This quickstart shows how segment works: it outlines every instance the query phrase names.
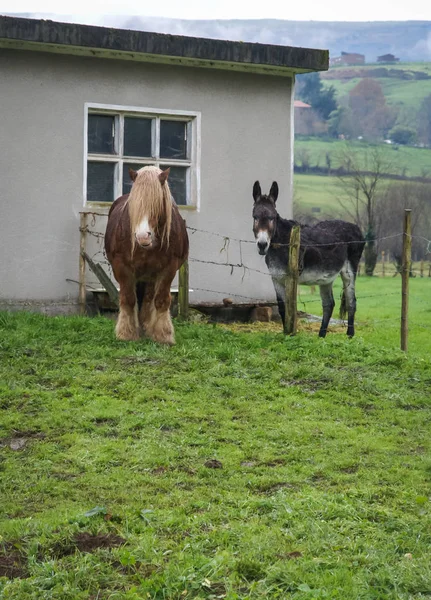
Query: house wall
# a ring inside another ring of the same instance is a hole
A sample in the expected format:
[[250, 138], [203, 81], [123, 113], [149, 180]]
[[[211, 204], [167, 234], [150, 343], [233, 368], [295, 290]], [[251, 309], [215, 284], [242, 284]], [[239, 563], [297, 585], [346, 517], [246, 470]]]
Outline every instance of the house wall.
[[[252, 240], [252, 185], [259, 178], [264, 192], [268, 192], [272, 181], [277, 180], [280, 188], [279, 213], [291, 217], [292, 161], [292, 79], [286, 78], [121, 61], [74, 57], [23, 51], [1, 50], [0, 71], [0, 168], [2, 217], [0, 221], [0, 303], [32, 301], [76, 304], [79, 286], [70, 280], [78, 280], [79, 214], [83, 207], [84, 106], [86, 102], [201, 112], [201, 192], [200, 211], [181, 210], [189, 226], [245, 240]], [[191, 237], [191, 258], [242, 263], [265, 274], [221, 267], [190, 261], [190, 286], [197, 289], [191, 294], [191, 301], [220, 300], [228, 294], [238, 300], [273, 298], [272, 286], [262, 257], [258, 256], [254, 244], [224, 243], [223, 238], [195, 232]], [[101, 217], [97, 226], [103, 230], [105, 221]], [[222, 293], [203, 292], [204, 288]]]

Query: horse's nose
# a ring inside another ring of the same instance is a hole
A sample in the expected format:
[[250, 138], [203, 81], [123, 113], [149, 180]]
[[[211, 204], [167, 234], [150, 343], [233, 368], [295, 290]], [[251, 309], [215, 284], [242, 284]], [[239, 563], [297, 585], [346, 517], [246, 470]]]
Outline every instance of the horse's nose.
[[152, 240], [152, 233], [149, 231], [145, 232], [140, 232], [136, 234], [136, 240], [139, 245], [143, 246], [147, 246], [151, 244]]

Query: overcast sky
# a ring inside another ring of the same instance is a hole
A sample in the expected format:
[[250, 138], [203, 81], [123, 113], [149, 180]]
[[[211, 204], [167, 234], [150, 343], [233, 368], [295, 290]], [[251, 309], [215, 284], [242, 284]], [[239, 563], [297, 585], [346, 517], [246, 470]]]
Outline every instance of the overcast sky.
[[246, 19], [269, 18], [292, 20], [322, 20], [373, 21], [404, 20], [431, 20], [431, 0], [362, 0], [358, 2], [345, 0], [307, 0], [309, 2], [278, 0], [166, 0], [159, 2], [142, 0], [0, 0], [0, 13], [13, 12], [50, 13], [86, 16], [107, 15], [132, 15], [192, 19]]

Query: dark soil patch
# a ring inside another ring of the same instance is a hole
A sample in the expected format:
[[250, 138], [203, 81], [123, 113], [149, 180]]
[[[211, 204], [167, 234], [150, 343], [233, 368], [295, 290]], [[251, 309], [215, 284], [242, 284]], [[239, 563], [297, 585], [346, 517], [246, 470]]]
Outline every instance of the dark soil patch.
[[221, 469], [223, 468], [223, 464], [219, 461], [215, 459], [211, 459], [207, 461], [204, 464], [205, 467], [213, 469]]
[[28, 577], [26, 560], [15, 546], [10, 542], [4, 545], [2, 549], [0, 549], [0, 577], [6, 577], [10, 579], [17, 578], [24, 578]]
[[105, 549], [109, 549], [120, 546], [126, 543], [126, 540], [112, 533], [102, 534], [96, 534], [94, 535], [88, 532], [80, 532], [70, 541], [64, 541], [56, 543], [52, 549], [52, 553], [56, 558], [60, 558], [74, 554], [78, 550], [84, 553], [91, 553], [100, 548]]

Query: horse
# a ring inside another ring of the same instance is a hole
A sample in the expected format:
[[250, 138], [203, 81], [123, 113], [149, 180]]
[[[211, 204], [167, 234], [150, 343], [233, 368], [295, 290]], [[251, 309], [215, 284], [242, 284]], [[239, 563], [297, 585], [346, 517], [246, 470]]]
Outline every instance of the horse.
[[188, 257], [189, 242], [185, 223], [170, 192], [168, 182], [169, 168], [163, 171], [154, 166], [147, 166], [136, 171], [128, 169], [133, 184], [130, 193], [117, 198], [110, 208], [105, 237], [105, 251], [119, 286], [119, 314], [116, 326], [116, 338], [122, 340], [138, 340], [142, 334], [156, 342], [171, 345], [175, 343], [170, 311], [171, 296], [170, 289], [173, 278], [180, 267]]
[[339, 274], [343, 282], [343, 290], [341, 299], [340, 318], [344, 319], [347, 311], [348, 319], [347, 336], [354, 337], [354, 318], [356, 310], [355, 283], [358, 267], [365, 243], [362, 233], [357, 225], [340, 220], [332, 220], [322, 221], [313, 226], [301, 225], [296, 221], [284, 219], [278, 214], [276, 206], [279, 190], [277, 182], [273, 182], [268, 195], [262, 195], [259, 181], [255, 181], [253, 188], [253, 230], [259, 254], [264, 255], [274, 286], [280, 315], [285, 329], [286, 325], [285, 290], [289, 250], [290, 233], [294, 225], [300, 225], [299, 276], [299, 284], [319, 286], [322, 303], [323, 313], [319, 336], [324, 338], [335, 305], [332, 288], [334, 281]]

